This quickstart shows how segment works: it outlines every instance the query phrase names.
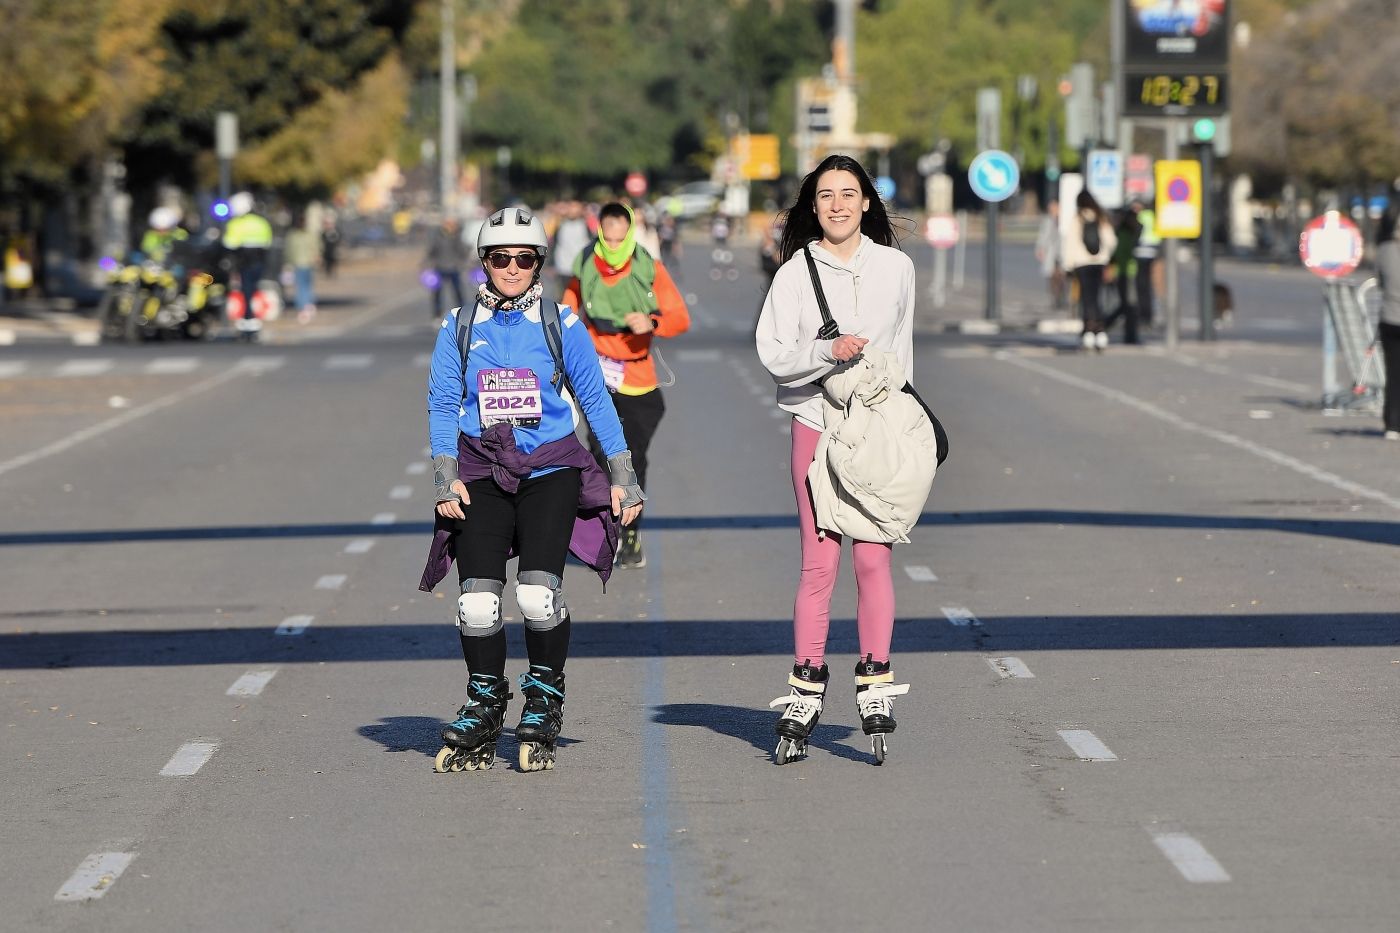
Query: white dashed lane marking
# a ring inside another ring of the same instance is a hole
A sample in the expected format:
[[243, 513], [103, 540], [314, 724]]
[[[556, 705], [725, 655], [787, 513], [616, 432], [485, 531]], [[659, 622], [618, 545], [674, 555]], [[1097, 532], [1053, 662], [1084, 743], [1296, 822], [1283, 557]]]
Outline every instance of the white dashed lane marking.
[[414, 356], [412, 363], [415, 368], [429, 368], [431, 361], [431, 354], [427, 353], [421, 353]]
[[277, 668], [261, 670], [249, 671], [238, 678], [225, 693], [229, 696], [251, 697], [259, 695], [277, 672]]
[[982, 623], [967, 607], [941, 607], [941, 611], [952, 625], [959, 627], [980, 627]]
[[198, 740], [185, 743], [179, 748], [160, 772], [160, 776], [191, 776], [197, 773], [212, 756], [218, 747], [218, 743]]
[[396, 513], [388, 512], [383, 513], [378, 513], [369, 521], [373, 525], [392, 525], [396, 520]]
[[347, 575], [343, 574], [322, 575], [317, 581], [315, 585], [315, 589], [332, 590], [337, 590], [341, 589], [347, 579]]
[[327, 357], [323, 363], [323, 368], [329, 370], [341, 370], [364, 369], [372, 365], [374, 357], [370, 354], [337, 354]]
[[53, 899], [63, 902], [88, 900], [100, 898], [110, 889], [136, 856], [135, 852], [106, 852], [89, 855], [58, 891]]
[[1009, 657], [986, 658], [987, 662], [1000, 677], [1006, 678], [1030, 679], [1036, 677], [1019, 658], [1007, 656]]
[[12, 378], [18, 376], [24, 372], [27, 366], [26, 361], [0, 361], [0, 378]]
[[399, 485], [392, 488], [389, 495], [391, 499], [398, 500], [402, 500], [409, 499], [412, 495], [413, 491], [413, 487], [409, 485]]
[[1190, 835], [1179, 832], [1150, 831], [1157, 847], [1174, 865], [1185, 880], [1195, 883], [1222, 883], [1231, 881], [1231, 876], [1200, 842]]
[[296, 615], [285, 618], [274, 634], [292, 636], [301, 635], [314, 622], [314, 615]]
[[350, 542], [344, 547], [344, 553], [353, 554], [363, 554], [371, 550], [375, 543], [375, 539], [357, 539]]
[[152, 375], [187, 374], [199, 368], [200, 362], [197, 358], [189, 357], [173, 357], [153, 360], [145, 366], [143, 371], [147, 374]]
[[921, 565], [908, 565], [904, 568], [908, 577], [915, 582], [937, 582], [938, 578], [929, 567]]
[[677, 357], [680, 362], [719, 362], [722, 358], [721, 352], [717, 349], [691, 349], [687, 350], [678, 350]]
[[426, 462], [416, 461], [407, 465], [405, 472], [409, 475], [422, 475], [426, 473], [428, 469], [428, 465]]
[[67, 360], [56, 369], [54, 374], [59, 377], [83, 377], [99, 375], [108, 371], [113, 367], [113, 360], [108, 358], [96, 358], [92, 359], [79, 359]]
[[1119, 758], [1097, 737], [1090, 730], [1058, 730], [1058, 734], [1069, 747], [1082, 761], [1115, 761]]

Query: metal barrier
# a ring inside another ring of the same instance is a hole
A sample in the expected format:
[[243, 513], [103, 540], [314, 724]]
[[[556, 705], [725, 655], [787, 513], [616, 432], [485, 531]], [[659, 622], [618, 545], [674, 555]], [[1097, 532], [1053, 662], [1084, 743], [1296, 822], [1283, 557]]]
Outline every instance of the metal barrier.
[[[1369, 300], [1377, 285], [1376, 279], [1372, 278], [1360, 283], [1334, 280], [1326, 283], [1323, 343], [1323, 387], [1322, 406], [1325, 411], [1378, 413], [1382, 403], [1385, 385], [1385, 374], [1378, 343], [1378, 327], [1379, 309]], [[1350, 386], [1343, 386], [1338, 379], [1336, 363], [1339, 354], [1350, 375]]]

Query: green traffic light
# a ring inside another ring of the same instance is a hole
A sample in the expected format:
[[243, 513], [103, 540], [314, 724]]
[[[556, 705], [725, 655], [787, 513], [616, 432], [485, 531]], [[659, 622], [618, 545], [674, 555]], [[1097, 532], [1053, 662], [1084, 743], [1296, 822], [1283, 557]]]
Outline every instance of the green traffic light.
[[1214, 119], [1202, 118], [1195, 121], [1193, 125], [1193, 131], [1194, 139], [1199, 142], [1209, 142], [1215, 138], [1217, 128]]

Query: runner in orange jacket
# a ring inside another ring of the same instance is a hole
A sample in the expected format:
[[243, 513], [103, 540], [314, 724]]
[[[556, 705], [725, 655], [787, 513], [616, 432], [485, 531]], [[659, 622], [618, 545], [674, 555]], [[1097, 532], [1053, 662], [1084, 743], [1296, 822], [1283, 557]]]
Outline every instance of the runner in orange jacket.
[[[598, 239], [593, 248], [580, 254], [574, 265], [574, 275], [564, 293], [563, 303], [577, 310], [590, 332], [618, 413], [640, 483], [645, 487], [649, 444], [666, 410], [657, 377], [652, 345], [655, 337], [670, 338], [686, 332], [690, 323], [688, 309], [665, 266], [636, 242], [637, 227], [631, 209], [614, 201], [600, 210]], [[646, 565], [638, 533], [640, 518], [624, 530], [617, 561], [619, 568], [638, 568]]]

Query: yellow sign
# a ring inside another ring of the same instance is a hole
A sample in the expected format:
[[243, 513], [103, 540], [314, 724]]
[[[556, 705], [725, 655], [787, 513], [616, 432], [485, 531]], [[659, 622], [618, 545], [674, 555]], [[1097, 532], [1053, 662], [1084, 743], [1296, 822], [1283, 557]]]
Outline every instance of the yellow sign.
[[1200, 163], [1193, 160], [1162, 161], [1155, 163], [1156, 196], [1156, 228], [1158, 235], [1164, 238], [1196, 238], [1201, 235], [1202, 185]]
[[748, 180], [776, 180], [780, 174], [779, 141], [777, 135], [765, 134], [745, 134], [734, 137], [731, 150], [731, 157], [739, 169], [741, 176]]

